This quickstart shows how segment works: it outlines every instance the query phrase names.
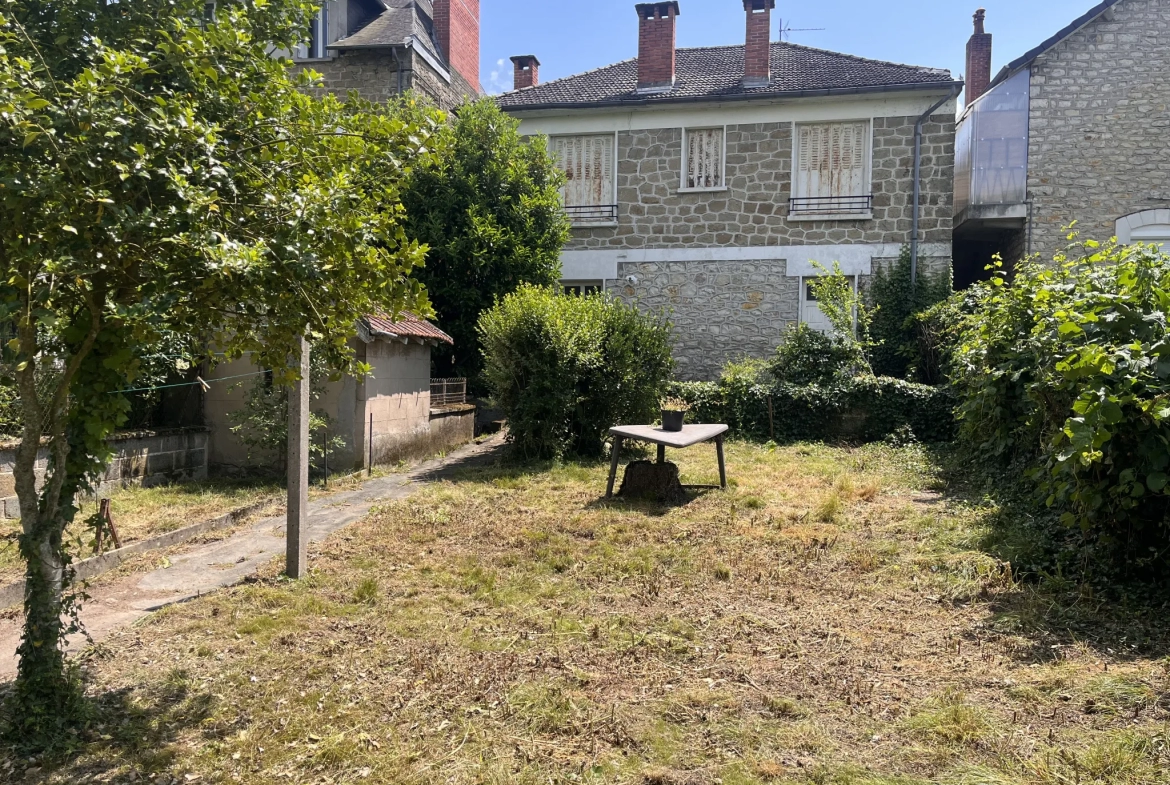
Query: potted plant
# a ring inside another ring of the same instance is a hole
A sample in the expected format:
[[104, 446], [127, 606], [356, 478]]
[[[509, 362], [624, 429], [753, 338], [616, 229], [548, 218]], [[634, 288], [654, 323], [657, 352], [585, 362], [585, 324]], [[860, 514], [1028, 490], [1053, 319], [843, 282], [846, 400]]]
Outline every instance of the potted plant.
[[670, 432], [678, 432], [683, 430], [685, 415], [691, 408], [687, 402], [677, 398], [669, 397], [661, 400], [660, 404], [663, 430]]

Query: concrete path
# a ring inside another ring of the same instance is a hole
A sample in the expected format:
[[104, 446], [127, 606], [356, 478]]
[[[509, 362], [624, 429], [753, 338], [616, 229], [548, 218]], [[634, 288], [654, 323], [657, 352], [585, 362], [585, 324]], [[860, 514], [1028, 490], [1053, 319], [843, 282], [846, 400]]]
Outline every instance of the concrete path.
[[[239, 582], [285, 552], [285, 516], [262, 519], [222, 541], [196, 546], [172, 559], [169, 567], [129, 577], [94, 588], [82, 612], [82, 620], [91, 637], [98, 642], [112, 632], [168, 605], [191, 599]], [[369, 480], [358, 490], [338, 493], [309, 503], [309, 542], [320, 542], [333, 533], [363, 518], [378, 504], [407, 497], [415, 491], [419, 484], [437, 480], [460, 468], [493, 461], [503, 444], [502, 437], [496, 437], [481, 444], [468, 445], [453, 452], [445, 458], [424, 463], [409, 472]], [[0, 681], [11, 680], [17, 667], [16, 649], [20, 641], [21, 624], [18, 620], [0, 620]], [[79, 637], [70, 644], [75, 646], [84, 641]]]

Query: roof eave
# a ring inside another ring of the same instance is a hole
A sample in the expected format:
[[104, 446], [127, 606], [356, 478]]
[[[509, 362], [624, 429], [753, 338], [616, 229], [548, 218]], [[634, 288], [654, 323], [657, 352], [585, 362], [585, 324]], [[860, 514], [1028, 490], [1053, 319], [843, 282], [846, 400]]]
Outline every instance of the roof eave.
[[965, 84], [962, 80], [947, 80], [938, 82], [867, 86], [847, 88], [828, 88], [780, 91], [764, 93], [747, 93], [713, 96], [691, 96], [650, 100], [640, 97], [588, 102], [565, 102], [512, 106], [502, 105], [501, 109], [506, 112], [516, 112], [656, 106], [676, 104], [717, 103], [748, 101], [769, 101], [781, 99], [886, 93], [891, 92], [922, 91], [942, 92]]

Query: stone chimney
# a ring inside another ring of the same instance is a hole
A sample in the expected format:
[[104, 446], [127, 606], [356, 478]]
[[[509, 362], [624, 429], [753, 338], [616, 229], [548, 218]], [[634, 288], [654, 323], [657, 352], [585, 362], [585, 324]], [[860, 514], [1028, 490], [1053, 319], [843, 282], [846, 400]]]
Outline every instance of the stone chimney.
[[770, 12], [775, 6], [775, 0], [743, 0], [747, 21], [746, 30], [745, 69], [743, 83], [745, 87], [755, 87], [766, 86], [770, 81]]
[[666, 2], [640, 3], [636, 5], [639, 24], [638, 91], [668, 90], [674, 86], [676, 67], [676, 18], [680, 12], [678, 0]]
[[965, 104], [970, 105], [987, 91], [991, 81], [992, 57], [992, 35], [985, 32], [984, 26], [986, 13], [985, 9], [979, 8], [974, 15], [974, 32], [968, 43], [966, 53], [966, 89]]
[[480, 0], [433, 0], [434, 32], [443, 56], [451, 67], [477, 91], [483, 92], [480, 86]]
[[535, 55], [512, 56], [511, 60], [514, 64], [514, 89], [519, 90], [537, 86], [539, 82], [539, 69], [540, 63]]

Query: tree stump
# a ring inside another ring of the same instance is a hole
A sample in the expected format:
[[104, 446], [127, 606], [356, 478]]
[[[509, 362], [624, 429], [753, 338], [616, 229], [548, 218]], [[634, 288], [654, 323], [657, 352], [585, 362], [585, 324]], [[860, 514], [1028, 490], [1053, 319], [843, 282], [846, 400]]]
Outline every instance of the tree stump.
[[630, 463], [625, 472], [619, 495], [626, 498], [646, 500], [665, 505], [684, 504], [687, 500], [687, 494], [680, 481], [680, 474], [678, 466], [672, 463], [654, 463], [647, 460]]

